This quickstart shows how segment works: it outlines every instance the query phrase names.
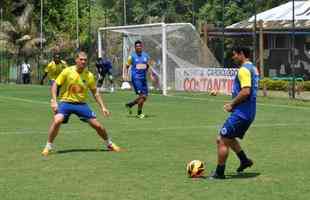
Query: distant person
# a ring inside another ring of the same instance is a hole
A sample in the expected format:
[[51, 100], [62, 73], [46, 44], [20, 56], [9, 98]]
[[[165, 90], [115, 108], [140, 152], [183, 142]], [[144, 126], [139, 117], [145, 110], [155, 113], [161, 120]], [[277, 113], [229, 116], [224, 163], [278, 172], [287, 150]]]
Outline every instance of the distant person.
[[52, 85], [52, 84], [56, 79], [61, 72], [67, 67], [67, 63], [65, 61], [61, 60], [61, 58], [59, 54], [54, 54], [53, 59], [46, 67], [44, 70], [44, 74], [40, 82], [41, 86], [42, 85], [44, 84], [44, 80], [47, 76], [49, 80], [49, 84]]
[[106, 76], [107, 76], [110, 83], [110, 91], [113, 92], [114, 92], [114, 84], [112, 72], [112, 65], [111, 61], [106, 58], [103, 58], [101, 57], [97, 59], [96, 63], [96, 67], [98, 75], [97, 88], [100, 89], [103, 85], [104, 80]]
[[26, 62], [28, 61], [24, 61], [21, 65], [22, 80], [23, 84], [30, 84], [31, 80], [31, 68], [29, 63]]
[[235, 47], [232, 51], [232, 59], [238, 64], [239, 68], [233, 84], [232, 97], [231, 102], [224, 105], [224, 110], [231, 113], [221, 129], [217, 138], [217, 156], [218, 160], [216, 170], [210, 177], [216, 179], [225, 179], [225, 173], [226, 161], [229, 154], [229, 149], [232, 149], [236, 154], [240, 161], [240, 166], [235, 170], [239, 173], [242, 172], [247, 168], [252, 166], [253, 162], [241, 147], [237, 138], [242, 139], [244, 138], [246, 132], [255, 119], [256, 111], [256, 97], [258, 89], [258, 83], [259, 77], [257, 69], [249, 59], [250, 57], [250, 49], [246, 47]]
[[137, 113], [137, 117], [140, 118], [144, 118], [145, 116], [142, 111], [143, 107], [144, 104], [147, 99], [148, 93], [147, 74], [150, 66], [149, 65], [149, 55], [145, 52], [143, 50], [143, 46], [141, 41], [139, 40], [138, 39], [135, 43], [135, 52], [132, 53], [129, 57], [126, 65], [125, 72], [125, 81], [129, 80], [128, 68], [131, 66], [131, 82], [135, 92], [138, 96], [137, 98], [130, 102], [126, 104], [125, 105], [128, 110], [130, 115], [132, 113], [131, 108], [136, 105], [138, 105]]
[[[103, 140], [109, 151], [120, 151], [120, 147], [114, 144], [108, 135], [106, 130], [96, 118], [96, 114], [90, 108], [86, 102], [88, 90], [90, 90], [101, 111], [104, 116], [109, 116], [110, 114], [101, 97], [101, 96], [97, 90], [94, 75], [86, 69], [87, 56], [85, 52], [78, 52], [75, 61], [76, 65], [64, 69], [52, 84], [51, 93], [51, 108], [54, 113], [53, 120], [48, 131], [48, 137], [46, 145], [41, 155], [47, 156], [53, 149], [53, 143], [58, 133], [62, 123], [67, 123], [71, 114], [77, 115], [81, 121], [87, 122], [91, 127], [95, 129], [97, 133]], [[61, 86], [60, 101], [58, 105], [56, 98], [57, 86]]]

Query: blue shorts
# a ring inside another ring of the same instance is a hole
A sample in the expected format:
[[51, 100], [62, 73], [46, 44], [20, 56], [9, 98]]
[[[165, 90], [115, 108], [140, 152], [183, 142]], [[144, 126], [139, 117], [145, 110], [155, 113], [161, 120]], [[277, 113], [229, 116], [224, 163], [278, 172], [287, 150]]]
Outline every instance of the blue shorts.
[[85, 122], [88, 122], [89, 119], [96, 118], [96, 114], [90, 108], [86, 103], [74, 103], [64, 102], [60, 102], [58, 106], [58, 108], [57, 115], [58, 113], [64, 115], [64, 119], [63, 123], [67, 123], [71, 114], [73, 114], [77, 115], [80, 119], [81, 120]]
[[219, 133], [222, 137], [229, 138], [235, 138], [237, 137], [241, 139], [243, 138], [246, 132], [250, 126], [253, 120], [246, 120], [237, 115], [233, 114], [231, 114], [227, 119], [224, 124]]
[[143, 95], [147, 96], [148, 95], [148, 91], [147, 80], [145, 79], [132, 79], [132, 84], [136, 94], [139, 95]]

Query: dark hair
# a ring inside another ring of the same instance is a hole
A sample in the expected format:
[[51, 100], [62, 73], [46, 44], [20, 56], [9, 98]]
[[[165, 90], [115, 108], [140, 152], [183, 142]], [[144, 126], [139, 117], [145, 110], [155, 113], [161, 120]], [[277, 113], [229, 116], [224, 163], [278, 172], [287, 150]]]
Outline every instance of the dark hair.
[[138, 44], [142, 44], [142, 41], [138, 40], [136, 41], [135, 42], [135, 46]]
[[251, 52], [250, 48], [242, 46], [236, 46], [232, 48], [232, 52], [233, 51], [239, 54], [242, 53], [243, 53], [246, 58], [250, 58], [251, 54]]

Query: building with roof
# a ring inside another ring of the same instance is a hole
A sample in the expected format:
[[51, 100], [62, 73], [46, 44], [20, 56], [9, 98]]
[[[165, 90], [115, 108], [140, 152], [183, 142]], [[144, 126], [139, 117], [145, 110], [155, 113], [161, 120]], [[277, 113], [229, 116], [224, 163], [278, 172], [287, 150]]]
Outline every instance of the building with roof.
[[[301, 76], [308, 80], [310, 79], [310, 0], [305, 1], [295, 1], [294, 11], [295, 13], [294, 22], [295, 22], [293, 27], [293, 2], [291, 1], [266, 11], [260, 13], [247, 19], [225, 27], [225, 38], [229, 38], [236, 39], [236, 41], [246, 38], [252, 42], [253, 38], [257, 38], [256, 53], [257, 63], [264, 75], [269, 77], [276, 76], [292, 76], [292, 72], [297, 76]], [[222, 33], [220, 29], [209, 30], [209, 36], [220, 36]], [[292, 64], [293, 47], [295, 50], [295, 55], [294, 59], [296, 64], [294, 70], [292, 70]]]

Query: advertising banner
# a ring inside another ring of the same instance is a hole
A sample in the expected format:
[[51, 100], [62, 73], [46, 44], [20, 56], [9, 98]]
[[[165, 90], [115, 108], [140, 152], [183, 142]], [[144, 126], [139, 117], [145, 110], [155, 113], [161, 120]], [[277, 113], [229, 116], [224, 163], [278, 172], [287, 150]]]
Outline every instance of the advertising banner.
[[219, 93], [224, 94], [231, 95], [232, 87], [238, 69], [234, 68], [179, 68], [175, 70], [175, 84], [176, 90], [180, 91], [199, 92], [207, 92], [216, 91]]

